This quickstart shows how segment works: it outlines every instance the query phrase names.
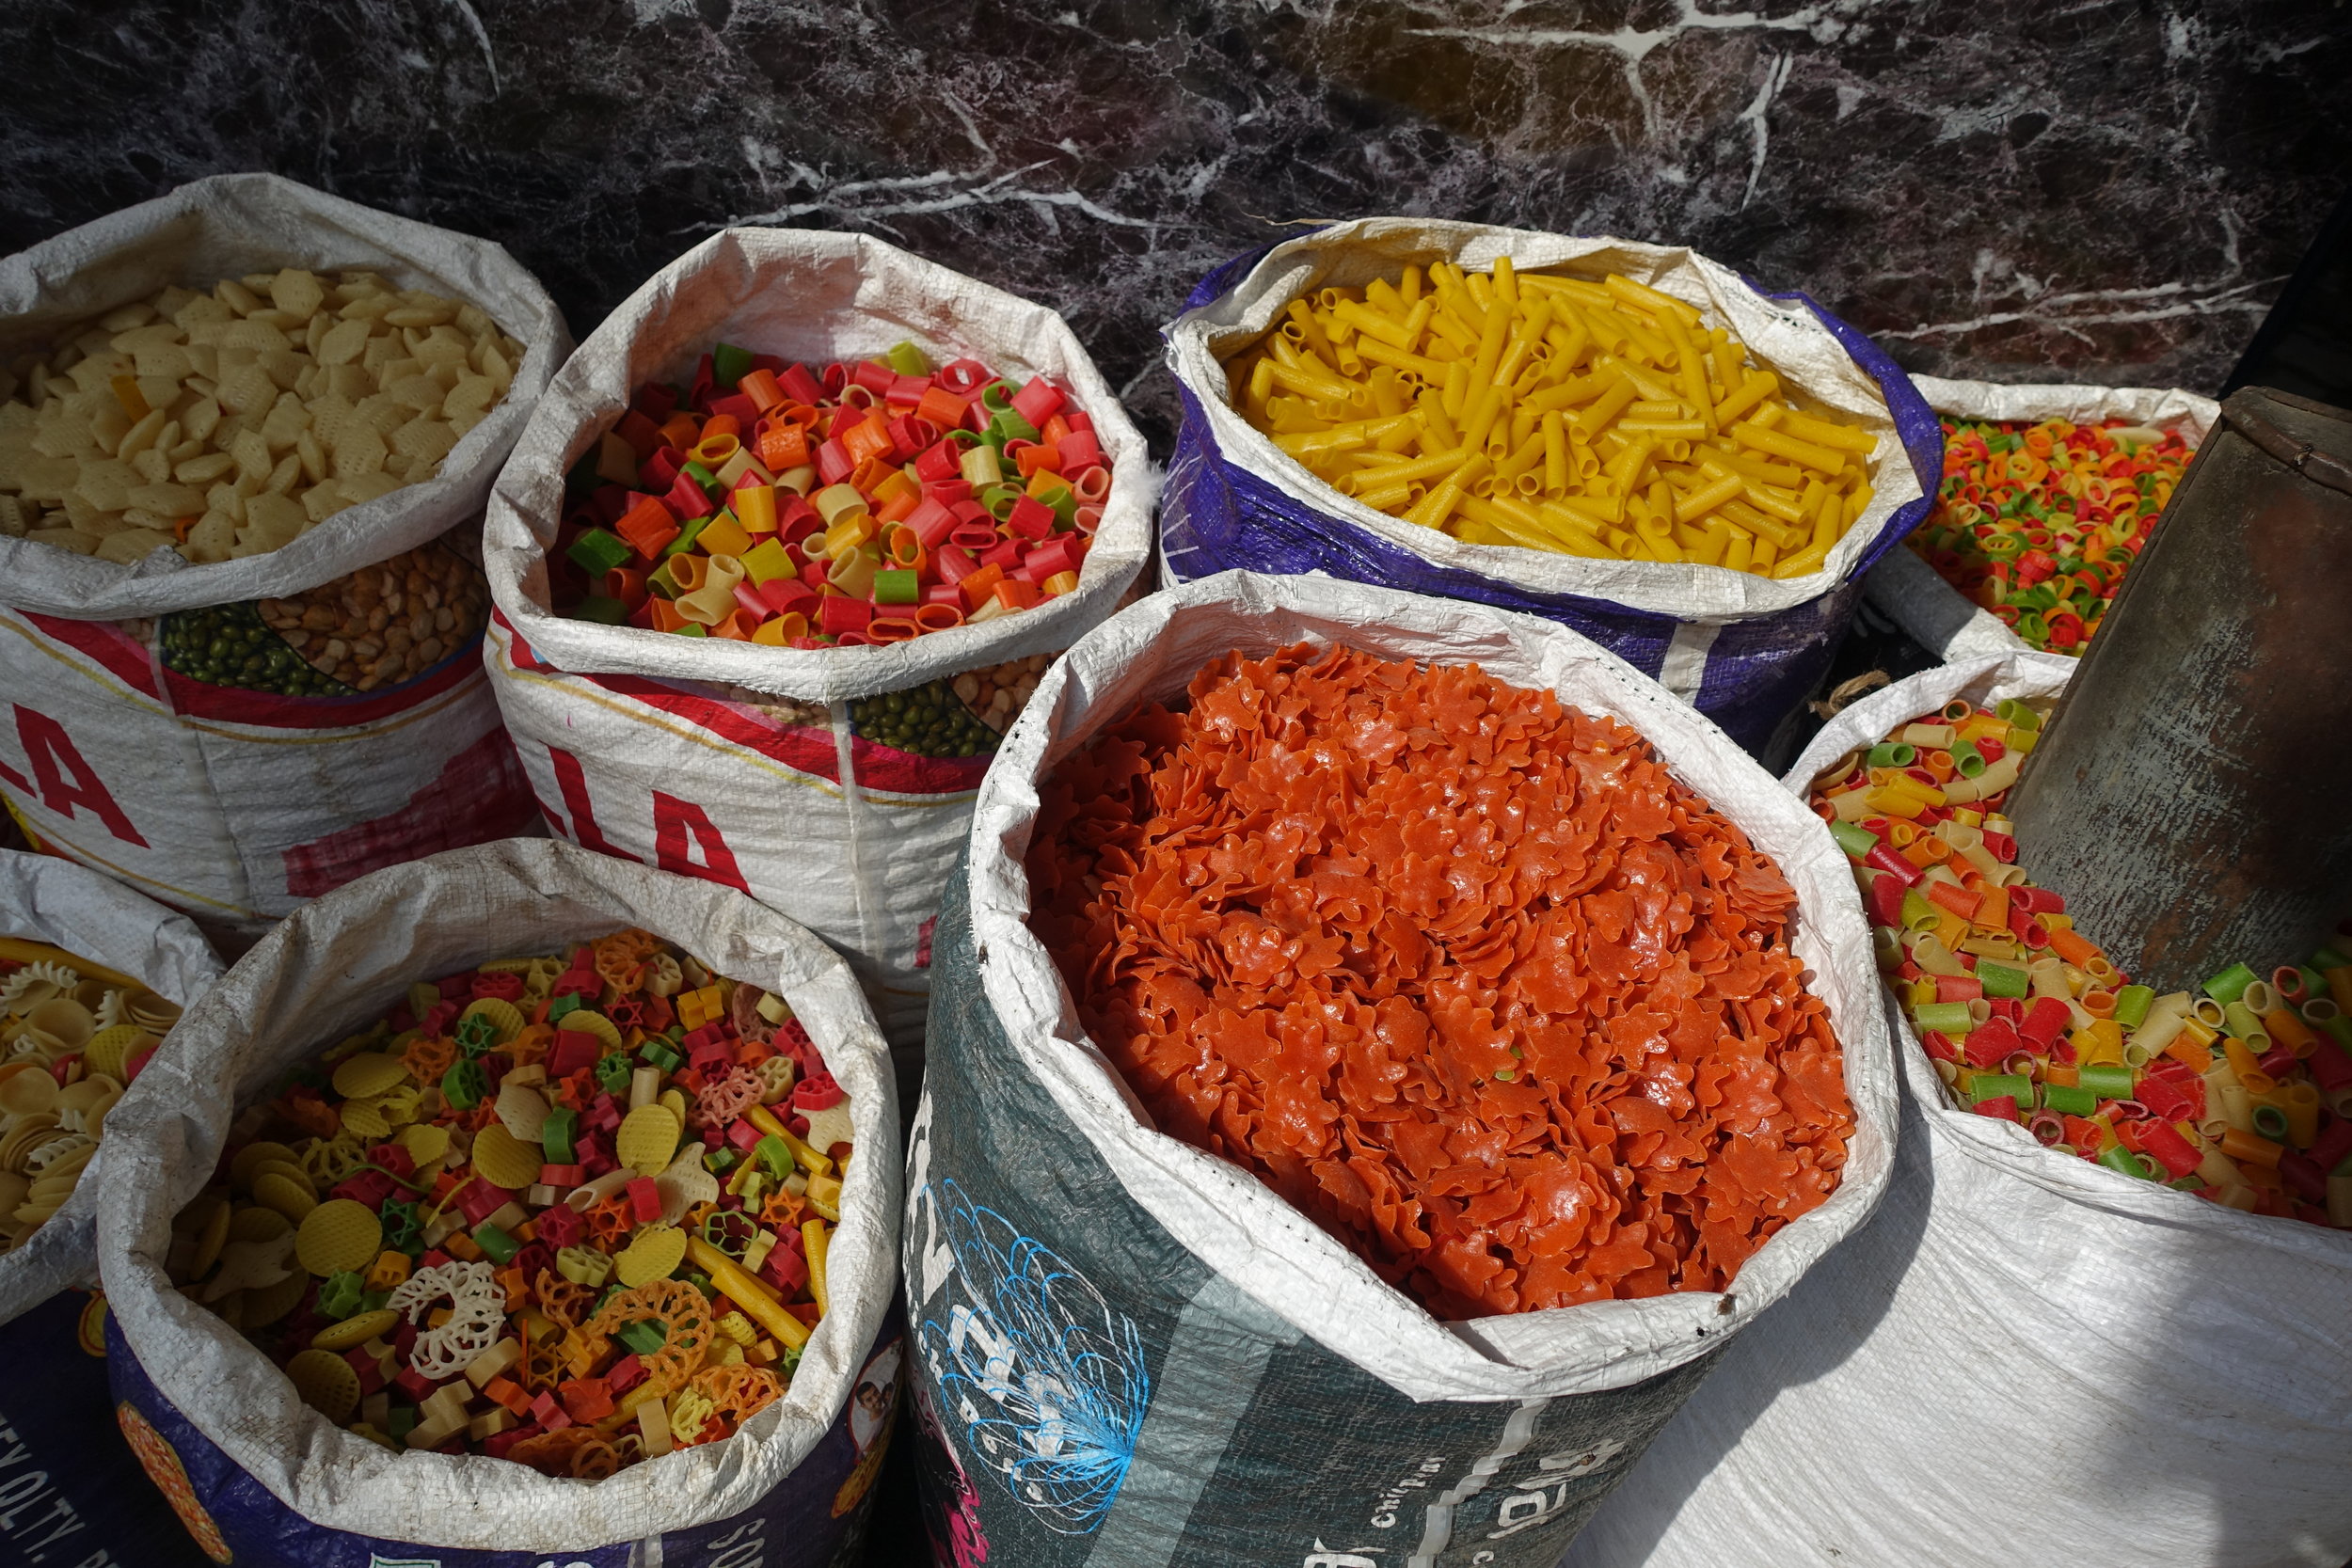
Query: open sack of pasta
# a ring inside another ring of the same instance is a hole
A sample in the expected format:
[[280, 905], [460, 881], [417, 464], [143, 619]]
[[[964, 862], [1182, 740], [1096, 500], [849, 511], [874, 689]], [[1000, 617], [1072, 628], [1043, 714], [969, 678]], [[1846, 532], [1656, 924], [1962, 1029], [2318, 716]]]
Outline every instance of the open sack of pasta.
[[570, 341], [560, 314], [535, 279], [495, 245], [358, 206], [268, 174], [207, 178], [0, 261], [0, 797], [47, 849], [132, 880], [151, 895], [247, 938], [303, 900], [381, 865], [524, 830], [535, 814], [478, 661], [488, 601], [471, 535], [492, 479]]
[[486, 657], [507, 722], [556, 831], [579, 844], [737, 887], [801, 920], [850, 957], [913, 1084], [938, 895], [960, 849], [978, 780], [1049, 658], [1110, 611], [1141, 570], [1155, 483], [1143, 444], [1076, 338], [1057, 314], [865, 236], [755, 228], [717, 234], [664, 269], [610, 316], [557, 377], [493, 494], [485, 549], [500, 616]]
[[1203, 280], [1166, 335], [1185, 410], [1162, 519], [1165, 572], [1179, 581], [1231, 568], [1333, 576], [1493, 605], [1561, 622], [1619, 655], [1759, 752], [1819, 675], [1843, 636], [1863, 571], [1918, 522], [1941, 456], [1937, 427], [1902, 372], [1865, 338], [1799, 294], [1765, 294], [1734, 272], [1685, 249], [1421, 219], [1377, 218], [1333, 225], [1231, 263]]
[[222, 966], [190, 922], [95, 873], [48, 857], [0, 849], [0, 1325], [69, 1286], [94, 1282], [95, 1166], [103, 1150], [106, 1122], [188, 1004], [216, 979]]
[[982, 789], [968, 869], [944, 909], [926, 1094], [913, 1141], [906, 1255], [933, 1532], [1024, 1565], [1120, 1560], [1145, 1542], [1207, 1561], [1419, 1560], [1545, 1566], [1705, 1373], [1710, 1358], [1869, 1214], [1892, 1164], [1892, 1081], [1860, 925], [1826, 835], [1712, 726], [1605, 652], [1545, 622], [1353, 584], [1232, 573], [1151, 597], [1116, 617], [1057, 662]]
[[186, 1551], [179, 1523], [147, 1487], [110, 1415], [94, 1234], [100, 1170], [117, 1132], [114, 1111], [127, 1100], [157, 1091], [147, 1071], [185, 1006], [215, 981], [222, 965], [190, 921], [96, 873], [56, 858], [0, 849], [0, 1418], [17, 1481], [11, 1544], [31, 1556], [123, 1563], [181, 1562]]
[[1865, 579], [1868, 601], [1947, 662], [2032, 649], [2076, 657], [2083, 652], [2220, 411], [2215, 401], [2185, 390], [2058, 385], [2009, 385], [1919, 376], [1914, 384], [1938, 418], [1946, 438], [1943, 472], [1934, 508], [1899, 550], [1888, 551]]
[[305, 908], [255, 948], [183, 1026], [176, 1098], [152, 1097], [103, 1185], [102, 1266], [119, 1341], [111, 1361], [123, 1432], [216, 1560], [265, 1564], [424, 1560], [524, 1567], [554, 1558], [605, 1567], [764, 1541], [767, 1562], [825, 1564], [857, 1528], [896, 1403], [897, 1105], [884, 1049], [845, 965], [812, 935], [737, 893], [543, 841], [508, 841], [392, 868]]
[[[2193, 991], [2158, 995], [2116, 972], [2096, 942], [2122, 936], [2071, 928], [2064, 887], [2040, 885], [2030, 847], [2010, 842], [2000, 809], [2014, 768], [2074, 669], [2071, 658], [2018, 652], [1928, 670], [1851, 705], [1827, 725], [1785, 780], [1793, 795], [1816, 801], [1871, 883], [1907, 1103], [1901, 1157], [1879, 1217], [1801, 1285], [1788, 1307], [1740, 1340], [1578, 1544], [1578, 1568], [1924, 1561], [1976, 1568], [2065, 1557], [2094, 1568], [2337, 1568], [2352, 1551], [2352, 1382], [2341, 1340], [2352, 1284], [2352, 1059], [2337, 986], [2352, 992], [2345, 943], [2311, 953], [2239, 954]], [[1947, 797], [1942, 806], [1889, 782], [1899, 774]], [[1997, 1509], [1954, 1503], [1995, 1495]]]

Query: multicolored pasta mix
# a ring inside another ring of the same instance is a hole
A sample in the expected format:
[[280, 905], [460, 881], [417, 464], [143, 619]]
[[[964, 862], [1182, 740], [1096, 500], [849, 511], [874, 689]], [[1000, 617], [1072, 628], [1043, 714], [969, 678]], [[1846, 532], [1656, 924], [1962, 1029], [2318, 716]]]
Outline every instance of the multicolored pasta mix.
[[2039, 734], [2046, 704], [2006, 701], [1986, 711], [1961, 698], [1847, 757], [1814, 782], [1812, 800], [1852, 862], [1876, 933], [1880, 959], [1938, 1074], [1962, 1107], [2022, 1126], [2044, 1146], [2242, 1210], [2352, 1228], [2352, 957], [2332, 946], [2262, 977], [2244, 963], [2233, 964], [2191, 992], [2159, 994], [2122, 974], [2100, 947], [2074, 928], [2061, 896], [2026, 878], [2002, 805]]
[[1770, 858], [1672, 774], [1633, 730], [1464, 667], [1431, 666], [1302, 644], [1259, 659], [1231, 654], [1200, 672], [1179, 709], [1147, 704], [1061, 763], [1046, 784], [1027, 859], [1035, 929], [1072, 988], [1086, 1024], [1166, 1132], [1246, 1167], [1439, 1317], [1454, 1319], [1724, 1287], [1757, 1246], [1835, 1190], [1853, 1124], [1837, 1041], [1788, 942], [1796, 897]]
[[1908, 539], [1909, 547], [1956, 588], [2010, 626], [2029, 647], [2078, 655], [2094, 634], [2131, 564], [2145, 546], [2193, 454], [2183, 435], [2120, 421], [2079, 426], [2068, 421], [1946, 421], [1944, 475], [1935, 510]]
[[1596, 558], [1701, 563], [1783, 578], [1813, 574], [1872, 499], [1867, 469], [1877, 438], [1836, 415], [1800, 409], [1773, 372], [1748, 365], [1744, 346], [1685, 302], [1615, 274], [1597, 280], [1516, 270], [1504, 257], [1486, 274], [1439, 262], [1358, 289], [1324, 288], [1292, 303], [1273, 329], [1229, 359], [1232, 404], [1289, 456], [1362, 504], [1470, 541]]
[[241, 1328], [283, 1367], [305, 1401], [338, 1424], [386, 1445], [505, 1457], [553, 1474], [595, 1481], [675, 1448], [722, 1440], [787, 1391], [801, 1351], [828, 1304], [827, 1256], [851, 1143], [850, 1105], [782, 998], [719, 975], [646, 931], [623, 930], [554, 957], [501, 960], [412, 988], [404, 1006], [326, 1052], [275, 1099], [239, 1119], [213, 1186], [180, 1214], [167, 1268], [183, 1291]]
[[649, 382], [574, 472], [558, 567], [559, 607], [571, 617], [670, 633], [799, 648], [885, 644], [1017, 612], [1074, 591], [1113, 480], [1089, 415], [1043, 375], [1014, 386], [970, 357], [935, 369], [912, 342], [870, 358], [813, 368], [721, 342], [702, 358], [689, 388]]
[[57, 947], [23, 939], [0, 938], [0, 1254], [21, 1245], [68, 1200], [102, 1141], [106, 1116], [180, 1017], [181, 1009], [139, 982]]

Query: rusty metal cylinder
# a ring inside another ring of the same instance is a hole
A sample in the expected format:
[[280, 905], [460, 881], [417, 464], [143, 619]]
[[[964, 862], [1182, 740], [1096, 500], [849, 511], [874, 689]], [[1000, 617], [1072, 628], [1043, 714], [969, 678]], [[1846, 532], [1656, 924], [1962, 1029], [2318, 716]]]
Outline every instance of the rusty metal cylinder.
[[2024, 772], [2010, 807], [2021, 857], [2040, 884], [2064, 892], [2076, 926], [2132, 976], [2163, 990], [2187, 989], [2239, 959], [2258, 968], [2299, 959], [2352, 910], [2352, 413], [2257, 387], [2233, 395], [2096, 635]]

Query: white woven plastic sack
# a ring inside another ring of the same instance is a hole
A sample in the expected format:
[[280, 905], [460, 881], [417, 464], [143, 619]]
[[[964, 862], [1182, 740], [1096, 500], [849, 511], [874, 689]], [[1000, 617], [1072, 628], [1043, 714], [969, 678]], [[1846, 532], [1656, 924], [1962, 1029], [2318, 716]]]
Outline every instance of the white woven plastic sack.
[[[1566, 1560], [1575, 1568], [1846, 1567], [1902, 1562], [1976, 1568], [2062, 1561], [2079, 1568], [2339, 1568], [2352, 1549], [2352, 1356], [2345, 1353], [2345, 1303], [2352, 1300], [2352, 1235], [2237, 1212], [2040, 1148], [2022, 1129], [1951, 1108], [1929, 1060], [1891, 1004], [1906, 1098], [1901, 1156], [1879, 1216], [1806, 1277], [1785, 1308], [1742, 1338], [1595, 1519]], [[1836, 758], [1961, 694], [1978, 702], [2056, 694], [2075, 661], [2029, 652], [1938, 667], [1874, 694], [1832, 720], [1785, 780], [1797, 796]]]
[[332, 515], [278, 551], [201, 566], [162, 549], [129, 566], [0, 536], [0, 795], [47, 847], [135, 882], [154, 896], [248, 934], [312, 895], [382, 864], [521, 830], [531, 802], [464, 635], [433, 668], [354, 698], [294, 697], [201, 682], [167, 668], [158, 647], [168, 615], [297, 596], [453, 534], [471, 530], [497, 469], [571, 342], [560, 314], [537, 281], [497, 245], [370, 210], [268, 174], [203, 179], [0, 261], [0, 360], [44, 348], [94, 316], [173, 284], [195, 287], [287, 265], [373, 270], [394, 283], [475, 303], [528, 348], [506, 397], [446, 456], [436, 477]]
[[[1620, 1387], [1684, 1364], [1749, 1324], [1871, 1213], [1892, 1168], [1894, 1088], [1889, 1039], [1861, 912], [1840, 853], [1820, 824], [1712, 725], [1612, 656], [1555, 625], [1478, 607], [1316, 578], [1264, 578], [1236, 571], [1181, 587], [1136, 604], [1057, 664], [991, 770], [974, 823], [970, 900], [989, 1005], [1023, 1060], [1141, 1207], [1181, 1244], [1255, 1301], [1342, 1357], [1414, 1400], [1521, 1400]], [[1692, 1292], [1442, 1324], [1244, 1169], [1154, 1130], [1077, 1021], [1054, 961], [1028, 928], [1025, 859], [1041, 777], [1141, 702], [1177, 697], [1205, 663], [1233, 649], [1259, 656], [1299, 641], [1345, 644], [1386, 657], [1478, 664], [1490, 675], [1619, 721], [1645, 736], [1674, 772], [1770, 854], [1799, 896], [1793, 946], [1810, 968], [1840, 1044], [1856, 1124], [1839, 1187], [1821, 1206], [1784, 1228], [1742, 1265], [1731, 1293]], [[919, 1313], [936, 1281], [913, 1279], [910, 1293]]]
[[[825, 1562], [856, 1497], [834, 1506], [857, 1453], [845, 1433], [851, 1389], [895, 1349], [872, 1355], [897, 1287], [898, 1112], [885, 1050], [845, 964], [798, 925], [736, 893], [543, 840], [485, 845], [388, 869], [310, 904], [278, 926], [183, 1020], [169, 1069], [181, 1080], [178, 1101], [151, 1096], [102, 1181], [101, 1269], [114, 1318], [132, 1356], [110, 1356], [117, 1392], [176, 1453], [194, 1497], [238, 1562], [279, 1567], [437, 1560], [442, 1550], [467, 1550], [469, 1568], [532, 1568], [549, 1559], [613, 1568], [635, 1562], [699, 1562], [720, 1539], [768, 1540], [771, 1565]], [[161, 1268], [173, 1213], [209, 1180], [236, 1109], [273, 1089], [287, 1069], [390, 1008], [411, 983], [497, 958], [544, 952], [634, 925], [678, 943], [719, 973], [782, 994], [849, 1097], [859, 1156], [850, 1163], [829, 1268], [830, 1309], [811, 1336], [787, 1394], [728, 1441], [679, 1450], [593, 1483], [553, 1479], [504, 1459], [389, 1451], [328, 1423], [246, 1338], [170, 1287]]]
[[[1583, 638], [1534, 618], [1313, 577], [1266, 578], [1233, 571], [1142, 600], [1076, 644], [1054, 669], [982, 787], [968, 864], [945, 899], [925, 1088], [911, 1144], [905, 1258], [927, 1517], [940, 1559], [1051, 1568], [1172, 1563], [1308, 1564], [1310, 1568], [1546, 1568], [1712, 1365], [1712, 1355], [1871, 1213], [1892, 1164], [1893, 1070], [1859, 911], [1824, 830], [1711, 724]], [[1026, 854], [1043, 777], [1142, 701], [1177, 699], [1205, 663], [1232, 652], [1260, 657], [1298, 642], [1348, 645], [1384, 657], [1462, 663], [1625, 723], [1778, 864], [1798, 896], [1793, 940], [1839, 1040], [1855, 1121], [1837, 1191], [1745, 1260], [1729, 1289], [1441, 1323], [1248, 1171], [1155, 1130], [1078, 1022], [1054, 961], [1029, 930]]]
[[[928, 993], [929, 933], [940, 891], [960, 851], [986, 756], [919, 756], [869, 737], [866, 699], [914, 692], [928, 704], [961, 704], [953, 680], [975, 671], [1010, 686], [1039, 673], [1010, 663], [1057, 653], [1110, 612], [1134, 581], [1147, 554], [1156, 481], [1143, 443], [1074, 335], [1056, 313], [863, 235], [788, 230], [732, 230], [715, 236], [661, 270], [607, 318], [557, 376], [492, 494], [485, 556], [501, 619], [485, 650], [501, 707], [551, 827], [576, 843], [736, 886], [789, 911], [850, 957], [894, 1046], [918, 1040]], [[602, 626], [552, 614], [546, 555], [562, 521], [566, 469], [618, 420], [640, 384], [691, 378], [698, 356], [719, 341], [814, 364], [874, 356], [906, 339], [942, 364], [968, 354], [1008, 378], [1050, 374], [1091, 418], [1115, 479], [1076, 590], [1026, 611], [886, 646], [796, 650]]]
[[[2217, 402], [2185, 390], [2060, 385], [2018, 386], [1918, 376], [1913, 382], [1937, 415], [1963, 420], [2042, 420], [2059, 417], [2080, 424], [2118, 419], [2183, 435], [2193, 449], [2202, 443], [2220, 415]], [[1865, 578], [1865, 597], [1921, 644], [1947, 662], [2032, 650], [2007, 625], [1960, 593], [1906, 546], [1887, 552]]]
[[[223, 967], [200, 933], [185, 919], [100, 875], [53, 858], [0, 849], [0, 935], [45, 942], [134, 978], [184, 1008], [217, 979]], [[64, 1288], [95, 1280], [94, 1227], [99, 1175], [113, 1140], [107, 1137], [66, 1204], [21, 1245], [0, 1256], [0, 1323], [5, 1323]], [[129, 1088], [121, 1106], [153, 1091], [144, 1072]]]

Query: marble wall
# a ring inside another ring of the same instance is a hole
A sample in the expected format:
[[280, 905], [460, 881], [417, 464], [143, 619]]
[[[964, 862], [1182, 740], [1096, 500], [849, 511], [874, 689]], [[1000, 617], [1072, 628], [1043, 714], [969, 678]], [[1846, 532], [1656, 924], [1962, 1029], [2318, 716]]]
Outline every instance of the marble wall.
[[1806, 287], [1917, 368], [1947, 373], [2217, 387], [2352, 172], [2352, 12], [2344, 0], [11, 0], [0, 8], [0, 57], [10, 63], [0, 148], [0, 248], [11, 249], [206, 172], [270, 168], [374, 205], [498, 239], [545, 278], [582, 335], [653, 268], [727, 223], [856, 227], [1062, 309], [1159, 435], [1172, 398], [1156, 367], [1156, 329], [1205, 269], [1304, 220], [1392, 211], [1691, 243], [1776, 285]]

